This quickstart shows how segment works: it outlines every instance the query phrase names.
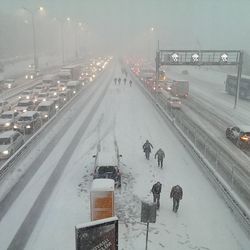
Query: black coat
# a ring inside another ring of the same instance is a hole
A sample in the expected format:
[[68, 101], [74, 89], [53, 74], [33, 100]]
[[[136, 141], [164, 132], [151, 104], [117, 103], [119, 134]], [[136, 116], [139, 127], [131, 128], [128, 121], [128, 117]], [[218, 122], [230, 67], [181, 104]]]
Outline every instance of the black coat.
[[177, 185], [173, 187], [172, 188], [170, 195], [170, 198], [175, 198], [173, 199], [178, 200], [182, 199], [183, 195], [183, 193], [182, 188], [178, 185]]
[[151, 148], [153, 148], [152, 144], [149, 142], [145, 142], [143, 146], [143, 151], [145, 152], [148, 151], [146, 152], [151, 152]]
[[155, 183], [152, 188], [151, 190], [153, 194], [160, 194], [161, 193], [161, 189], [162, 185], [161, 183]]

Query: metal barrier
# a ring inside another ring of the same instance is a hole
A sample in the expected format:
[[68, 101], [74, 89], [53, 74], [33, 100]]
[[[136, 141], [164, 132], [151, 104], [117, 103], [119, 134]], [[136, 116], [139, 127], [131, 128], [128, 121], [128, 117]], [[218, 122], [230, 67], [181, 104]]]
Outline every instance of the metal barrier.
[[[235, 215], [240, 221], [249, 235], [250, 235], [250, 213], [249, 209], [250, 205], [250, 175], [248, 171], [247, 164], [245, 164], [237, 158], [232, 157], [229, 152], [223, 146], [223, 144], [213, 138], [205, 131], [191, 120], [187, 115], [182, 112], [172, 112], [172, 110], [167, 108], [166, 102], [162, 99], [158, 93], [152, 92], [142, 83], [134, 77], [134, 80], [139, 83], [139, 86], [160, 112], [173, 126], [177, 131], [187, 149], [201, 164], [208, 177], [222, 196]], [[240, 165], [240, 168], [235, 167]]]

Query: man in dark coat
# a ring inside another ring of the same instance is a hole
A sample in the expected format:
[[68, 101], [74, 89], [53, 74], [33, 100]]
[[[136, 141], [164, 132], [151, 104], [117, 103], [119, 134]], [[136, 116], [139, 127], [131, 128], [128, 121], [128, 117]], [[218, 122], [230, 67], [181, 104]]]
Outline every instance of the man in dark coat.
[[170, 197], [171, 198], [173, 198], [173, 211], [176, 213], [179, 207], [179, 202], [182, 198], [183, 197], [183, 193], [182, 188], [178, 185], [174, 186], [173, 186], [171, 190]]
[[146, 158], [147, 159], [149, 160], [149, 156], [151, 152], [151, 148], [153, 148], [152, 144], [147, 140], [146, 141], [143, 146], [143, 151], [145, 152]]
[[155, 154], [155, 160], [157, 156], [158, 163], [158, 167], [161, 167], [162, 169], [163, 165], [163, 159], [165, 158], [165, 154], [163, 150], [160, 148]]
[[155, 201], [157, 205], [157, 209], [159, 209], [160, 203], [160, 196], [162, 184], [158, 181], [158, 182], [154, 184], [151, 190], [151, 191], [153, 194], [153, 200], [155, 204]]

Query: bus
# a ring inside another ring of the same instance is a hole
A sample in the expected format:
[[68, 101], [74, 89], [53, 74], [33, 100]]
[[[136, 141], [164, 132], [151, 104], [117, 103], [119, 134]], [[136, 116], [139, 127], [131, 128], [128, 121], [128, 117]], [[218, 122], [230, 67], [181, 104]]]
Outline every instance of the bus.
[[[239, 89], [239, 98], [246, 99], [250, 99], [250, 76], [242, 75], [241, 78]], [[237, 83], [237, 76], [236, 74], [232, 75], [234, 74], [230, 75], [227, 75], [227, 78], [225, 84], [225, 90], [228, 94], [233, 95], [237, 94], [236, 93]]]

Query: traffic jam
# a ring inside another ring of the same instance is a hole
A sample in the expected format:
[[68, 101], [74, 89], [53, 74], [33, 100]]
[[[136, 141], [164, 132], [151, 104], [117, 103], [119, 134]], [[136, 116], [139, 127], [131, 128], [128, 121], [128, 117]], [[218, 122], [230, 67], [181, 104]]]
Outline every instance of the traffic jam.
[[[9, 79], [4, 80], [1, 85], [0, 116], [0, 160], [6, 160], [15, 154], [25, 143], [30, 137], [40, 129], [61, 110], [82, 90], [85, 85], [91, 84], [102, 71], [110, 60], [110, 58], [103, 58], [99, 57], [88, 61], [87, 63], [69, 65], [61, 67], [58, 73], [44, 74], [43, 76], [40, 71], [35, 73], [33, 66], [29, 65], [24, 78], [29, 84], [22, 84], [22, 88], [18, 82], [22, 82], [23, 79], [19, 80]], [[7, 92], [9, 94], [12, 90], [13, 94], [9, 98], [5, 98]], [[15, 91], [18, 87], [22, 90]], [[33, 85], [27, 89], [27, 85]]]

